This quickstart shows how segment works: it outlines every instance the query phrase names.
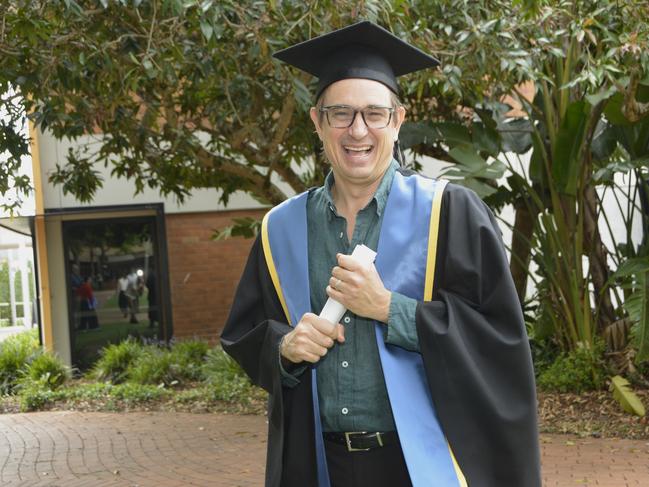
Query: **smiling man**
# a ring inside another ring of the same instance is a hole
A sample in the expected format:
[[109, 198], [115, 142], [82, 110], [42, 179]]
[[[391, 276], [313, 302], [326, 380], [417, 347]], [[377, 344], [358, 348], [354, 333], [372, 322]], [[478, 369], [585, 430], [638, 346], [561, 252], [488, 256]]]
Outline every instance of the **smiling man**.
[[[405, 110], [398, 100], [397, 76], [436, 65], [438, 61], [370, 22], [362, 22], [280, 51], [274, 56], [319, 78], [316, 102], [310, 114], [331, 169], [324, 185], [297, 196], [268, 212], [253, 247], [221, 338], [224, 349], [240, 363], [252, 380], [270, 393], [266, 486], [283, 487], [424, 487], [441, 486], [537, 487], [541, 486], [534, 382], [530, 353], [520, 308], [497, 225], [490, 211], [474, 193], [462, 187], [422, 177], [402, 168], [393, 156]], [[318, 316], [328, 298], [333, 298], [347, 308], [341, 323], [333, 324]], [[365, 267], [349, 256], [358, 243], [377, 251], [376, 264]]]

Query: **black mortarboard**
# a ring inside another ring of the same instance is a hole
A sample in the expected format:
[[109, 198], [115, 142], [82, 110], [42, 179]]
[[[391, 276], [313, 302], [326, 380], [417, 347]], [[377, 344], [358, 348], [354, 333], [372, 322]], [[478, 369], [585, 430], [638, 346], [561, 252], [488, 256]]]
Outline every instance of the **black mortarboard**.
[[351, 78], [363, 78], [381, 82], [398, 95], [399, 90], [396, 77], [423, 69], [437, 66], [439, 63], [436, 59], [417, 48], [401, 40], [385, 29], [369, 21], [363, 21], [300, 43], [277, 52], [272, 56], [319, 78], [316, 99], [328, 85], [340, 80]]

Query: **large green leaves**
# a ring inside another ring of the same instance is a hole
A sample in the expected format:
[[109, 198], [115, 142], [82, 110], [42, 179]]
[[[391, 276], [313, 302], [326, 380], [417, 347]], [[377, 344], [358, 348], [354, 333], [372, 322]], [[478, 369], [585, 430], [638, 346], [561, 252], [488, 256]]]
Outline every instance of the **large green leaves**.
[[618, 375], [611, 378], [611, 389], [615, 398], [626, 412], [642, 417], [645, 415], [645, 408], [638, 396], [632, 391], [627, 380]]
[[624, 302], [624, 306], [633, 324], [632, 333], [637, 350], [636, 357], [637, 363], [649, 360], [649, 255], [626, 260], [611, 277], [611, 280], [621, 281], [621, 285], [626, 292], [626, 298]]
[[576, 195], [580, 167], [583, 162], [579, 157], [584, 140], [584, 132], [589, 114], [588, 105], [582, 100], [578, 100], [569, 105], [556, 136], [556, 140], [552, 157], [552, 177], [560, 192], [572, 195]]

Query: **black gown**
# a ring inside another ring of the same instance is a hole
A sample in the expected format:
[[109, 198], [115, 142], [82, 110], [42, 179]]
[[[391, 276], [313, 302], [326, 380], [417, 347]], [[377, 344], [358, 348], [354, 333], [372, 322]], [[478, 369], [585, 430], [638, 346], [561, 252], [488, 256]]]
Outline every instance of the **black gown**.
[[[416, 327], [429, 386], [440, 423], [470, 487], [541, 487], [540, 463], [534, 378], [531, 356], [520, 305], [511, 276], [499, 229], [491, 212], [473, 192], [461, 186], [449, 184], [443, 194], [432, 302], [419, 302], [416, 314]], [[299, 386], [283, 389], [279, 367], [279, 341], [290, 329], [270, 277], [259, 238], [254, 243], [221, 338], [224, 350], [237, 360], [255, 384], [269, 392], [269, 433], [266, 475], [266, 487], [317, 487], [315, 445], [312, 404], [311, 374], [302, 374]]]

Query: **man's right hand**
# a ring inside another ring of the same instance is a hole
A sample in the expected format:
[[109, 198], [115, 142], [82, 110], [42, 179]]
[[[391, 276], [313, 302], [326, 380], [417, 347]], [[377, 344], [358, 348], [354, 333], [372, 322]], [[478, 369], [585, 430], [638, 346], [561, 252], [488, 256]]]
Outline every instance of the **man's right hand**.
[[333, 329], [330, 322], [311, 313], [305, 313], [299, 322], [292, 331], [287, 334], [282, 341], [280, 351], [281, 356], [290, 362], [295, 363], [307, 362], [315, 363], [325, 356], [329, 348], [333, 346], [336, 341], [344, 343], [344, 326], [338, 323]]

